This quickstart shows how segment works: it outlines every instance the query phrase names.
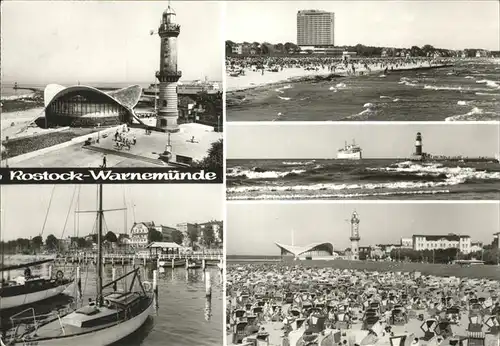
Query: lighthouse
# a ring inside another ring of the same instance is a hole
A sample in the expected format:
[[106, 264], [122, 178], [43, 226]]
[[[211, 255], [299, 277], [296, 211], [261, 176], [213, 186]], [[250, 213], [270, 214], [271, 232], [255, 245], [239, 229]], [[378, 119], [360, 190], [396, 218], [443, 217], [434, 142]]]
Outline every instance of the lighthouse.
[[416, 136], [415, 149], [415, 155], [418, 156], [422, 156], [422, 137], [420, 132], [418, 132]]
[[180, 25], [176, 24], [176, 14], [169, 4], [167, 9], [163, 12], [162, 19], [158, 32], [161, 39], [160, 60], [160, 70], [156, 72], [156, 77], [159, 81], [159, 103], [156, 123], [156, 127], [161, 130], [171, 132], [177, 132], [179, 129], [177, 122], [178, 116], [178, 106], [177, 83], [182, 74], [177, 68], [177, 38], [180, 32]]
[[351, 223], [351, 237], [350, 235], [351, 246], [352, 258], [356, 260], [359, 259], [359, 242], [360, 238], [359, 233], [359, 226], [360, 220], [356, 211], [354, 211], [352, 215], [350, 223]]

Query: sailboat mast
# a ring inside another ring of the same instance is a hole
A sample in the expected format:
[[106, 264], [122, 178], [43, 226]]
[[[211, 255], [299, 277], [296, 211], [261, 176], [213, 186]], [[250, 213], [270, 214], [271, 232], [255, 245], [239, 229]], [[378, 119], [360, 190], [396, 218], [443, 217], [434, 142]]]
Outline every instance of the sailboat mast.
[[103, 213], [103, 205], [102, 201], [103, 197], [103, 185], [99, 184], [99, 191], [98, 214], [98, 221], [97, 244], [98, 248], [97, 265], [97, 274], [98, 278], [97, 287], [97, 294], [96, 305], [101, 306], [103, 301], [102, 290], [102, 235]]

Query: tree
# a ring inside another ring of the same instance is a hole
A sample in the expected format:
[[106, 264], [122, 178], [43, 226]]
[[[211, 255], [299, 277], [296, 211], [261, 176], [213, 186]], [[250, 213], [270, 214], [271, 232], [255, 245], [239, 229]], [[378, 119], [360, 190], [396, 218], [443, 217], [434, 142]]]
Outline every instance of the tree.
[[77, 238], [76, 238], [75, 242], [77, 247], [81, 249], [84, 248], [88, 247], [86, 246], [88, 245], [86, 240], [84, 239], [86, 238], [79, 237]]
[[184, 236], [182, 232], [177, 230], [175, 230], [171, 232], [172, 241], [180, 245], [184, 242], [183, 241]]
[[118, 243], [122, 244], [124, 243], [124, 239], [129, 239], [129, 235], [127, 234], [119, 234], [118, 239]]
[[485, 250], [483, 254], [483, 261], [487, 264], [492, 264], [496, 265], [496, 264], [500, 263], [500, 250], [497, 248], [493, 249]]
[[156, 230], [157, 229], [149, 229], [148, 232], [148, 243], [155, 242], [160, 242], [163, 240], [163, 236], [161, 232]]
[[198, 228], [196, 224], [195, 226], [197, 227], [193, 227], [188, 229], [188, 233], [187, 235], [190, 241], [190, 245], [192, 249], [193, 248], [198, 239], [199, 236], [198, 232]]
[[204, 159], [193, 164], [193, 168], [209, 169], [218, 170], [223, 167], [223, 140], [221, 139], [218, 141], [213, 143], [208, 151], [208, 155]]
[[289, 51], [296, 52], [298, 50], [298, 46], [295, 44], [290, 42], [286, 42], [284, 45], [284, 48], [286, 52], [287, 53], [291, 52]]
[[226, 56], [230, 56], [232, 53], [232, 47], [234, 46], [234, 42], [229, 40], [228, 39], [225, 43], [225, 52]]
[[204, 231], [204, 235], [203, 237], [205, 245], [205, 246], [210, 247], [215, 241], [215, 236], [214, 231], [212, 227], [207, 227]]
[[47, 236], [46, 241], [46, 245], [49, 250], [55, 250], [57, 247], [59, 242], [57, 238], [53, 235], [51, 234]]
[[261, 54], [264, 55], [269, 55], [270, 51], [268, 44], [269, 45], [268, 43], [263, 43], [261, 46]]
[[41, 236], [34, 236], [36, 237], [32, 238], [31, 243], [34, 250], [39, 250], [43, 244], [43, 240]]
[[111, 243], [116, 243], [118, 240], [116, 235], [112, 231], [108, 231], [104, 237], [104, 240]]
[[223, 244], [224, 239], [223, 222], [220, 222], [219, 224], [219, 228], [218, 233], [221, 244]]
[[423, 55], [422, 49], [420, 47], [416, 46], [412, 46], [410, 49], [410, 53], [412, 57], [419, 57]]
[[435, 50], [435, 48], [431, 45], [427, 44], [422, 47], [422, 51], [424, 55], [425, 56], [429, 56], [433, 54]]

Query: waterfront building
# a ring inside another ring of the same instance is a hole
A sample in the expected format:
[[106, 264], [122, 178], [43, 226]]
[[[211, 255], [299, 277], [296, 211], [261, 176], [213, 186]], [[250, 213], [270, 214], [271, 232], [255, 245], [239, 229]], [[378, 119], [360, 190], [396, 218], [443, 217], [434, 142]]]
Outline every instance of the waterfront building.
[[176, 225], [176, 227], [183, 235], [183, 241], [182, 245], [186, 247], [192, 246], [191, 245], [190, 234], [193, 234], [193, 232], [198, 232], [198, 227], [195, 223], [183, 222], [185, 223], [180, 223]]
[[483, 249], [483, 243], [481, 242], [472, 242], [470, 252], [475, 252], [482, 251]]
[[55, 126], [85, 127], [106, 126], [118, 125], [124, 123], [132, 123], [136, 117], [133, 110], [139, 101], [143, 89], [138, 85], [133, 85], [122, 89], [106, 92], [90, 86], [81, 85], [66, 87], [55, 84], [48, 84], [44, 91], [44, 102], [46, 123], [44, 125], [48, 127]]
[[159, 226], [155, 226], [154, 229], [161, 233], [163, 242], [175, 242], [175, 232], [180, 232], [177, 228], [161, 225]]
[[411, 238], [401, 238], [400, 243], [401, 247], [404, 248], [413, 248], [413, 239]]
[[207, 230], [209, 230], [210, 229], [213, 233], [213, 242], [219, 244], [217, 243], [222, 243], [222, 234], [221, 236], [222, 228], [222, 222], [218, 221], [209, 221], [211, 222], [202, 223], [198, 224], [199, 230], [199, 237], [202, 243], [205, 243], [205, 241], [207, 237]]
[[457, 235], [451, 233], [447, 235], [413, 235], [413, 249], [417, 251], [432, 250], [455, 248], [459, 249], [460, 252], [467, 254], [471, 252], [471, 240], [470, 236], [466, 235]]
[[144, 222], [134, 223], [131, 229], [130, 234], [130, 246], [137, 248], [145, 248], [148, 243], [148, 237], [150, 229], [154, 229], [155, 225], [153, 221], [149, 222]]
[[338, 258], [338, 254], [334, 252], [333, 244], [325, 242], [326, 243], [314, 243], [304, 246], [299, 246], [289, 245], [278, 243], [274, 244], [280, 249], [282, 258], [286, 259], [287, 258], [297, 260], [333, 260]]
[[243, 45], [241, 44], [236, 44], [231, 47], [232, 54], [236, 54], [241, 55], [243, 52]]
[[302, 10], [297, 12], [297, 46], [334, 46], [334, 27], [335, 21], [333, 12], [329, 12], [317, 10]]

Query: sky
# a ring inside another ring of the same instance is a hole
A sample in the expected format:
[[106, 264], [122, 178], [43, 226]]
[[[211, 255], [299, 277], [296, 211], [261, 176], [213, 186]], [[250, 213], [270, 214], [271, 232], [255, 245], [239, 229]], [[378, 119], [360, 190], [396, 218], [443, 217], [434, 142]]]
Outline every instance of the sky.
[[[151, 83], [155, 81], [155, 73], [160, 67], [160, 38], [157, 33], [150, 35], [151, 30], [157, 31], [164, 11], [168, 5], [168, 1], [2, 1], [1, 22], [2, 45], [1, 56], [3, 81], [36, 84], [45, 84], [49, 83], [70, 84], [79, 82]], [[222, 81], [223, 48], [223, 35], [221, 22], [222, 4], [214, 1], [192, 2], [173, 1], [172, 5], [177, 15], [177, 21], [181, 26], [178, 42], [178, 68], [183, 74], [181, 80], [204, 79], [206, 75], [209, 80]]]
[[235, 1], [227, 2], [227, 27], [226, 40], [236, 41], [282, 43], [289, 42], [296, 43], [296, 15], [299, 10], [317, 9], [335, 13], [335, 46], [363, 44], [370, 46], [409, 47], [416, 45], [420, 47], [428, 43], [437, 48], [453, 49], [478, 48], [493, 50], [500, 50], [500, 41], [499, 2], [495, 0], [455, 1], [451, 0], [441, 1], [407, 1], [372, 0], [368, 1]]
[[447, 123], [429, 124], [408, 123], [400, 124], [338, 124], [327, 125], [310, 122], [306, 124], [279, 124], [275, 125], [249, 124], [232, 124], [228, 127], [227, 136], [227, 150], [226, 155], [228, 159], [282, 159], [286, 158], [307, 159], [336, 158], [337, 150], [344, 147], [345, 141], [351, 143], [353, 139], [363, 149], [363, 158], [407, 158], [414, 152], [416, 133], [421, 132], [424, 152], [435, 155], [453, 155], [493, 157], [500, 149], [500, 126], [495, 124], [451, 124]]
[[[45, 239], [47, 235], [53, 234], [58, 238], [77, 235], [82, 236], [93, 233], [96, 212], [75, 214], [75, 210], [86, 211], [95, 211], [97, 207], [97, 189], [95, 185], [80, 185], [80, 193], [76, 190], [74, 199], [75, 185], [37, 185], [1, 186], [1, 235], [3, 242], [21, 237], [27, 238], [41, 235]], [[221, 184], [206, 184], [118, 185], [104, 185], [103, 196], [103, 210], [127, 207], [127, 211], [112, 211], [104, 213], [104, 232], [125, 233], [130, 230], [134, 222], [153, 221], [157, 224], [174, 227], [179, 223], [186, 222], [197, 223], [223, 219], [223, 208], [224, 190]], [[52, 202], [49, 207], [52, 191], [53, 191]], [[45, 217], [47, 222], [43, 228]], [[76, 207], [79, 198], [79, 208]]]
[[493, 234], [500, 230], [500, 206], [498, 202], [484, 203], [403, 203], [399, 201], [395, 203], [350, 203], [247, 203], [227, 203], [227, 255], [279, 255], [280, 251], [274, 242], [291, 245], [293, 229], [294, 245], [303, 246], [315, 242], [331, 242], [336, 250], [343, 250], [350, 247], [350, 219], [353, 211], [357, 211], [360, 221], [359, 227], [360, 247], [378, 244], [395, 244], [400, 242], [401, 237], [407, 238], [415, 234], [441, 235], [451, 233], [471, 236], [471, 241], [481, 241], [485, 244], [490, 244], [493, 240]]

